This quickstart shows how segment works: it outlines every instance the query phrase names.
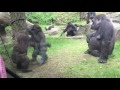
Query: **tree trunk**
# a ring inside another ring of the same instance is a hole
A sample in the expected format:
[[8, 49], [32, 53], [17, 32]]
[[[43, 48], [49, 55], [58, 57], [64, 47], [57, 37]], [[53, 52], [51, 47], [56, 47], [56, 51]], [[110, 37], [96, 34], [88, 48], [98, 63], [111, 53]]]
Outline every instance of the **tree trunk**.
[[86, 20], [87, 18], [87, 12], [80, 12], [80, 20]]
[[23, 30], [27, 29], [26, 19], [25, 14], [25, 12], [11, 12], [10, 14], [11, 20], [12, 31], [13, 30], [15, 32], [22, 30]]
[[[11, 20], [10, 13], [8, 12], [0, 12], [0, 24], [4, 24], [11, 25]], [[26, 20], [27, 26], [27, 28], [30, 28], [33, 24]], [[19, 11], [19, 13], [20, 13], [20, 12]]]

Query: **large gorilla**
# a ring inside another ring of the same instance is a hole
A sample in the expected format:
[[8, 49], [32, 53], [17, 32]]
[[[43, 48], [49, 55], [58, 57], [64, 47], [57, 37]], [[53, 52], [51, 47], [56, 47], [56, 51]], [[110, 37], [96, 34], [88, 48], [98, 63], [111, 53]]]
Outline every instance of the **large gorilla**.
[[29, 42], [29, 38], [26, 32], [24, 31], [26, 30], [21, 30], [23, 31], [17, 31], [19, 32], [15, 33], [14, 38], [15, 36], [15, 41], [12, 54], [11, 56], [13, 63], [15, 63], [17, 65], [17, 69], [18, 69], [24, 72], [29, 72], [33, 70], [28, 69], [29, 63], [30, 61], [28, 57], [27, 56], [27, 51]]
[[44, 64], [48, 58], [47, 53], [46, 55], [47, 50], [47, 46], [48, 47], [52, 46], [48, 43], [46, 43], [46, 41], [44, 33], [42, 31], [41, 27], [37, 25], [33, 25], [31, 29], [29, 30], [28, 31], [31, 36], [31, 38], [29, 40], [29, 45], [33, 47], [34, 49], [32, 56], [32, 62], [36, 61], [37, 57], [37, 55], [41, 55], [42, 58], [41, 59], [39, 63], [40, 63], [40, 65]]
[[106, 63], [108, 58], [108, 55], [111, 55], [113, 51], [115, 42], [115, 33], [113, 25], [111, 20], [106, 17], [106, 15], [98, 15], [94, 17], [92, 21], [94, 23], [91, 25], [91, 29], [95, 30], [96, 32], [88, 34], [87, 36], [87, 40], [89, 48], [87, 51], [87, 53], [91, 54], [95, 56], [99, 56], [100, 57], [98, 61], [100, 63]]
[[60, 36], [62, 36], [66, 31], [67, 33], [66, 37], [67, 36], [73, 36], [77, 35], [77, 29], [75, 25], [73, 25], [70, 21], [67, 25], [66, 29], [62, 32]]
[[96, 15], [96, 13], [94, 12], [88, 12], [87, 20], [87, 24], [88, 24], [90, 23], [90, 19], [91, 21]]

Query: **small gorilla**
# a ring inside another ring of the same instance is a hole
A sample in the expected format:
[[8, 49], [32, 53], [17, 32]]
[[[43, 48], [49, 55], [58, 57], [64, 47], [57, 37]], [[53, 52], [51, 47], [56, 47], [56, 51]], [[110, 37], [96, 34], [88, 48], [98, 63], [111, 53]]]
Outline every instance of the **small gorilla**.
[[73, 36], [77, 35], [77, 29], [75, 25], [73, 25], [70, 21], [67, 25], [66, 29], [62, 32], [60, 36], [62, 36], [66, 31], [67, 33], [66, 37], [67, 36]]
[[96, 13], [94, 12], [88, 12], [87, 23], [88, 24], [90, 23], [90, 19], [91, 21], [96, 15]]
[[51, 20], [52, 24], [55, 24], [56, 20], [52, 18]]
[[30, 60], [29, 59], [27, 56], [27, 52], [29, 40], [29, 38], [26, 32], [22, 30], [23, 31], [17, 31], [19, 32], [15, 33], [14, 38], [15, 36], [15, 41], [12, 54], [11, 56], [13, 63], [17, 64], [17, 69], [22, 71], [25, 72], [30, 72], [33, 70], [28, 69]]
[[106, 63], [108, 58], [108, 55], [111, 55], [113, 51], [115, 43], [115, 33], [113, 25], [111, 20], [106, 17], [106, 15], [101, 15], [103, 14], [99, 15], [98, 15], [94, 17], [92, 21], [94, 23], [91, 25], [91, 29], [96, 30], [96, 32], [94, 33], [92, 33], [87, 36], [87, 40], [89, 48], [88, 52], [87, 50], [88, 53], [93, 55], [96, 56], [100, 56], [99, 60], [97, 61], [100, 63]]
[[48, 30], [50, 30], [55, 27], [53, 26], [55, 25], [51, 25], [47, 27], [45, 27], [46, 32]]
[[43, 32], [42, 31], [41, 27], [40, 27], [37, 25], [33, 25], [31, 29], [29, 30], [28, 31], [31, 36], [31, 38], [29, 40], [29, 45], [33, 47], [34, 49], [32, 56], [32, 62], [36, 61], [37, 57], [37, 55], [41, 55], [42, 58], [41, 59], [40, 65], [44, 64], [48, 58], [47, 53], [46, 55], [47, 49], [47, 47], [51, 47], [52, 46], [48, 43], [46, 43], [45, 38], [45, 36]]

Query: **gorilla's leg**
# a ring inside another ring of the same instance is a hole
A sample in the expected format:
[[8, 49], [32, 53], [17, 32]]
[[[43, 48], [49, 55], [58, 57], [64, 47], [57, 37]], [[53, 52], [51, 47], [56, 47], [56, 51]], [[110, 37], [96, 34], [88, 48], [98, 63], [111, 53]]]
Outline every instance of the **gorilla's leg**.
[[39, 53], [39, 51], [38, 50], [34, 50], [33, 54], [32, 55], [32, 61], [36, 61], [37, 56]]
[[47, 47], [42, 47], [40, 51], [40, 54], [42, 58], [41, 59], [39, 63], [42, 65], [43, 64], [47, 61], [48, 57], [46, 53], [47, 49]]
[[110, 55], [113, 53], [114, 47], [115, 46], [111, 47], [111, 51], [110, 49], [109, 54]]
[[22, 62], [21, 66], [22, 66], [21, 70], [24, 72], [31, 72], [33, 70], [28, 69], [29, 63], [31, 61], [28, 60], [24, 60], [26, 61]]
[[88, 50], [83, 53], [85, 54], [90, 54], [90, 49], [88, 49]]
[[47, 61], [48, 57], [46, 53], [42, 53], [41, 55], [42, 57], [39, 63], [40, 63], [41, 66], [43, 64]]
[[83, 53], [88, 54], [90, 54], [96, 57], [100, 57], [100, 52], [97, 50], [91, 50], [89, 49]]
[[35, 43], [34, 51], [33, 52], [32, 57], [32, 61], [36, 61], [37, 55], [38, 55], [40, 50], [39, 51], [40, 45], [40, 43]]
[[106, 63], [108, 58], [109, 53], [109, 49], [110, 43], [106, 41], [102, 41], [101, 51], [100, 58], [98, 60], [99, 63]]
[[16, 62], [17, 65], [17, 69], [21, 69], [21, 63], [20, 60], [17, 64]]
[[77, 31], [73, 31], [73, 36], [76, 36], [77, 35]]
[[109, 55], [111, 55], [112, 54], [114, 49], [115, 43], [111, 43], [113, 44], [111, 45], [109, 51]]
[[24, 72], [31, 72], [33, 70], [28, 69], [29, 65], [29, 61], [30, 62], [28, 57], [23, 55], [22, 54], [20, 59], [19, 57], [19, 61], [17, 63], [17, 69], [18, 69]]
[[97, 50], [92, 50], [91, 49], [90, 54], [96, 57], [100, 57], [100, 52]]

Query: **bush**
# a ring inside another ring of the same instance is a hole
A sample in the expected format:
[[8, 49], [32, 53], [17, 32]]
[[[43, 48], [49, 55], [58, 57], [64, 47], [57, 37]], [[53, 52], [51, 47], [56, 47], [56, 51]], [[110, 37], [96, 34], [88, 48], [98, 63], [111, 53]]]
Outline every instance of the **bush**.
[[28, 21], [32, 21], [32, 23], [35, 23], [47, 25], [52, 23], [51, 20], [52, 18], [56, 20], [61, 23], [75, 22], [79, 21], [80, 13], [81, 12], [27, 12], [26, 15]]
[[58, 19], [60, 23], [65, 23], [72, 22], [76, 22], [80, 20], [79, 17], [80, 19], [80, 12], [56, 12], [57, 16], [56, 15], [56, 19]]
[[47, 24], [51, 24], [51, 19], [57, 16], [55, 14], [54, 12], [27, 12], [26, 15], [26, 17], [28, 21], [32, 21], [32, 23], [44, 24], [49, 25]]

